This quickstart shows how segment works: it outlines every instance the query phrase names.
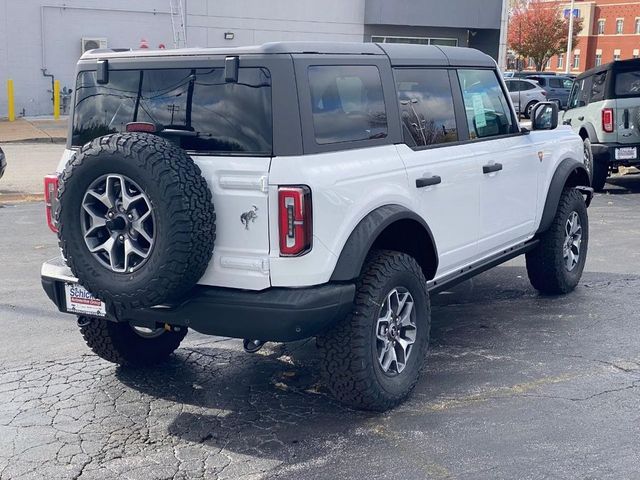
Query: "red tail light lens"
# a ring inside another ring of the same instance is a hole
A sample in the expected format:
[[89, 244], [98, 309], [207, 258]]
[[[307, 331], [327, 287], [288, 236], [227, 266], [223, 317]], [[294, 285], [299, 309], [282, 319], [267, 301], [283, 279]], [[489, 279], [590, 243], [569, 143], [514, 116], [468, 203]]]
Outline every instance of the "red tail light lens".
[[59, 181], [57, 175], [48, 175], [44, 177], [44, 192], [47, 224], [54, 233], [59, 232], [55, 220], [54, 213], [57, 206], [57, 197]]
[[606, 108], [602, 110], [602, 128], [605, 132], [610, 133], [614, 133], [614, 113], [612, 108]]
[[156, 125], [152, 123], [146, 122], [130, 122], [126, 124], [126, 132], [135, 132], [156, 133]]
[[312, 243], [312, 214], [311, 191], [308, 186], [288, 186], [279, 188], [278, 196], [279, 214], [279, 230], [280, 252], [280, 256], [298, 256], [303, 255], [311, 249]]

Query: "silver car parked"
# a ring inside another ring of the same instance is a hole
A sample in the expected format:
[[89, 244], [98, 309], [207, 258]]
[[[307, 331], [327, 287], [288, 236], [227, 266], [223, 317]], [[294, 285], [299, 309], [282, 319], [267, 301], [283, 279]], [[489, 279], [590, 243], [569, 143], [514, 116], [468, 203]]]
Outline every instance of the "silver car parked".
[[547, 101], [547, 92], [536, 82], [532, 80], [517, 78], [506, 78], [505, 82], [510, 95], [511, 99], [518, 114], [529, 118], [533, 108], [539, 102]]

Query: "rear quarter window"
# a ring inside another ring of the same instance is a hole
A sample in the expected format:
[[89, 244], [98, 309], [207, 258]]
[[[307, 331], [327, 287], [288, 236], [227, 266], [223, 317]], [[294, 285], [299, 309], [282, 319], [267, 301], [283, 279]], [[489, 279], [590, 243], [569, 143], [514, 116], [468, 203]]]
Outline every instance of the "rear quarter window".
[[131, 122], [146, 122], [155, 124], [159, 135], [172, 139], [186, 150], [219, 154], [246, 154], [271, 155], [272, 148], [271, 78], [268, 70], [261, 68], [239, 68], [238, 83], [225, 82], [224, 69], [219, 68], [205, 69], [110, 70], [108, 84], [97, 84], [95, 71], [83, 71], [78, 75], [73, 119], [72, 142], [73, 146], [80, 146], [102, 135], [126, 131], [126, 125]]
[[309, 66], [308, 73], [315, 140], [319, 144], [328, 144], [384, 138], [388, 135], [387, 118], [380, 74], [376, 66], [338, 66], [325, 65], [321, 66]]
[[616, 73], [615, 88], [615, 92], [616, 96], [640, 96], [640, 69], [635, 71], [625, 71]]

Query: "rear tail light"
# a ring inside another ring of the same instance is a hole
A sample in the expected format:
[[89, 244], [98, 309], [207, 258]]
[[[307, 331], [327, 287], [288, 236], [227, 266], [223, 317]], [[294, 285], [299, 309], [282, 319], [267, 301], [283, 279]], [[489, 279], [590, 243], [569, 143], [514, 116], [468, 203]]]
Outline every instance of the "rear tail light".
[[147, 122], [130, 122], [126, 124], [126, 132], [136, 132], [155, 133], [157, 129], [155, 124]]
[[312, 243], [312, 213], [311, 190], [306, 186], [288, 186], [279, 188], [278, 196], [279, 214], [279, 232], [280, 256], [299, 256], [305, 254], [311, 249]]
[[58, 181], [58, 175], [48, 175], [44, 177], [44, 191], [46, 214], [47, 224], [54, 233], [58, 232], [57, 224], [54, 216], [57, 205]]
[[602, 110], [602, 128], [605, 132], [610, 133], [614, 133], [614, 113], [612, 108], [606, 108]]
[[545, 90], [542, 90], [541, 93], [544, 97], [547, 97], [548, 94], [547, 93]]

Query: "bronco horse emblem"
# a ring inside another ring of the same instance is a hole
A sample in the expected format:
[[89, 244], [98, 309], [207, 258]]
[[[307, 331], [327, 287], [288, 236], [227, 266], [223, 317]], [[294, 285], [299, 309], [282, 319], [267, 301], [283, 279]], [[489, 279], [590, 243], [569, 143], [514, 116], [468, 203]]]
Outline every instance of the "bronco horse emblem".
[[258, 209], [257, 205], [253, 205], [251, 210], [248, 211], [241, 214], [240, 218], [241, 222], [245, 227], [246, 230], [250, 229], [249, 228], [249, 223], [255, 223], [255, 221], [258, 217], [257, 213]]

